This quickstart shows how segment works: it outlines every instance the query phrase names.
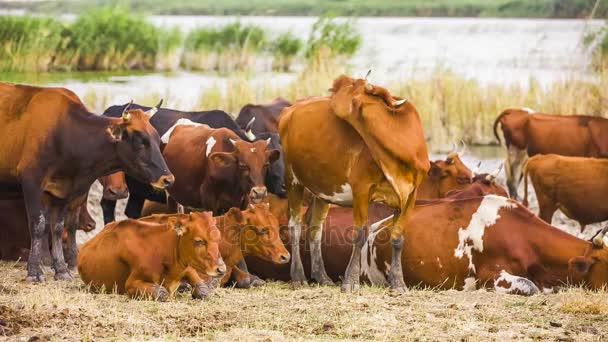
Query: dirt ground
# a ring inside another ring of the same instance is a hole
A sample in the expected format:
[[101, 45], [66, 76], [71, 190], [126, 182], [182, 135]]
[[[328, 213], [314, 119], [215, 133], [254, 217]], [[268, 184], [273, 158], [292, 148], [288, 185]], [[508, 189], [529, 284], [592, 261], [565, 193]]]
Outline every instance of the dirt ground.
[[598, 341], [608, 339], [608, 292], [587, 292], [579, 288], [570, 288], [556, 294], [527, 297], [499, 294], [483, 290], [471, 292], [414, 289], [400, 295], [383, 288], [365, 287], [357, 294], [342, 294], [338, 287], [316, 287], [294, 290], [288, 284], [276, 282], [254, 289], [220, 289], [215, 297], [204, 301], [193, 300], [188, 293], [180, 294], [170, 302], [162, 303], [130, 299], [120, 295], [90, 293], [79, 279], [69, 282], [49, 281], [43, 284], [30, 285], [23, 282], [26, 266], [22, 263], [0, 262], [0, 341], [26, 341], [35, 335], [42, 340], [222, 340], [271, 341], [294, 340], [488, 340], [492, 339], [501, 340], [567, 340]]

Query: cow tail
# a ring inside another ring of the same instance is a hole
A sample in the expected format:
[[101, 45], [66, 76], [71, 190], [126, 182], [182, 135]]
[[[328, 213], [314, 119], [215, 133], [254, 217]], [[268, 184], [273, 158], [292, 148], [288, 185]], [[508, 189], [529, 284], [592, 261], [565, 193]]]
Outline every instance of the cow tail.
[[504, 115], [508, 114], [508, 110], [505, 110], [495, 119], [493, 127], [493, 132], [495, 137], [499, 143], [499, 145], [502, 144], [502, 143], [497, 131], [498, 125], [503, 116], [506, 116]]
[[528, 166], [530, 159], [529, 159], [524, 163], [522, 175], [524, 178], [524, 198], [522, 204], [526, 207], [528, 207]]

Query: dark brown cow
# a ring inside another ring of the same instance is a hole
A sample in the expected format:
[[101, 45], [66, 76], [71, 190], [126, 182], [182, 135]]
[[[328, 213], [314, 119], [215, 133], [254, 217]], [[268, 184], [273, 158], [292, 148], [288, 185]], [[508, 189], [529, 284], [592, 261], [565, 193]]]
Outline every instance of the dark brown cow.
[[457, 152], [450, 152], [445, 160], [438, 160], [430, 162], [430, 169], [427, 176], [418, 188], [417, 199], [431, 199], [444, 197], [448, 191], [464, 188], [471, 184], [473, 173], [461, 160]]
[[507, 151], [507, 157], [505, 161], [508, 189], [512, 198], [519, 199], [517, 192], [522, 176], [522, 168], [527, 158], [539, 154], [555, 154], [571, 156], [604, 158], [608, 157], [608, 120], [600, 117], [577, 115], [556, 115], [537, 113], [528, 108], [521, 109], [507, 109], [498, 116], [494, 123], [494, 135], [500, 143], [500, 138], [497, 131], [499, 123], [503, 134]]
[[608, 160], [602, 159], [575, 157], [566, 157], [553, 154], [547, 155], [537, 155], [529, 159], [524, 167], [524, 197], [523, 204], [528, 206], [528, 175], [534, 187], [539, 207], [539, 217], [551, 225], [554, 212], [559, 209], [568, 217], [579, 222], [581, 231], [589, 224], [608, 220], [608, 204], [604, 197], [608, 190]]
[[[528, 295], [540, 292], [552, 292], [558, 287], [565, 284], [582, 284], [593, 289], [605, 287], [608, 283], [608, 248], [602, 246], [601, 240], [593, 244], [570, 235], [538, 219], [524, 207], [516, 202], [503, 197], [488, 195], [484, 197], [455, 200], [451, 199], [435, 200], [433, 204], [416, 206], [408, 219], [408, 233], [405, 241], [411, 247], [403, 250], [402, 261], [406, 282], [409, 286], [422, 285], [434, 288], [473, 290], [479, 288], [492, 288], [499, 292]], [[391, 258], [390, 231], [391, 220], [388, 218], [371, 226], [361, 257], [362, 280], [375, 285], [388, 285], [389, 265]], [[337, 278], [344, 271], [352, 248], [348, 226], [332, 225], [324, 238], [322, 246], [338, 264], [329, 271], [330, 276]], [[284, 279], [288, 271], [277, 272], [273, 269], [263, 268], [251, 258], [248, 262], [250, 270], [265, 278], [270, 274], [273, 278]]]
[[213, 129], [206, 125], [189, 126], [180, 125], [175, 127], [167, 144], [163, 151], [163, 155], [176, 178], [175, 184], [167, 189], [171, 199], [187, 208], [210, 210], [216, 215], [222, 214], [232, 207], [246, 209], [249, 201], [258, 202], [266, 196], [267, 192], [264, 183], [265, 170], [269, 164], [277, 160], [280, 152], [276, 150], [267, 150], [267, 141], [246, 142], [240, 139], [234, 132], [225, 128]]
[[[312, 278], [322, 284], [332, 284], [331, 279], [326, 274], [321, 251], [322, 226], [330, 203], [346, 206], [353, 206], [354, 222], [353, 253], [342, 284], [342, 291], [353, 291], [359, 287], [360, 253], [366, 236], [367, 210], [370, 201], [383, 202], [397, 211], [392, 232], [393, 252], [395, 256], [391, 263], [391, 287], [396, 290], [404, 290], [400, 256], [406, 227], [403, 223], [414, 204], [417, 189], [429, 170], [428, 154], [418, 113], [409, 101], [393, 99], [386, 90], [379, 92], [364, 79], [353, 79], [344, 75], [334, 81], [331, 98], [309, 98], [283, 110], [279, 124], [281, 140], [285, 155], [286, 175], [285, 179], [289, 203], [289, 227], [292, 240], [292, 283], [295, 287], [307, 283], [300, 256], [299, 246], [302, 218], [301, 208], [304, 189], [310, 190], [315, 197], [312, 210], [309, 236], [312, 252]], [[380, 93], [382, 97], [369, 94]]]
[[121, 169], [161, 189], [173, 183], [173, 177], [166, 166], [159, 149], [160, 138], [148, 121], [149, 114], [139, 110], [125, 111], [123, 118], [106, 118], [90, 113], [74, 93], [64, 88], [46, 88], [0, 83], [0, 119], [3, 123], [0, 127], [0, 187], [5, 191], [21, 191], [25, 202], [31, 239], [31, 248], [28, 260], [27, 282], [44, 280], [40, 257], [42, 241], [45, 237], [45, 226], [49, 224], [52, 237], [52, 263], [56, 279], [72, 279], [64, 260], [61, 239], [64, 217], [69, 203], [88, 192], [91, 184], [98, 178]]
[[96, 290], [115, 291], [122, 294], [126, 293], [132, 297], [145, 297], [165, 301], [174, 293], [189, 267], [209, 276], [223, 276], [226, 268], [219, 251], [220, 233], [210, 212], [173, 215], [163, 223], [138, 221], [130, 219], [109, 224], [98, 234], [83, 245], [78, 256], [78, 269], [82, 280]]
[[250, 129], [255, 134], [267, 132], [278, 133], [278, 116], [284, 108], [292, 105], [288, 101], [280, 97], [278, 97], [268, 104], [257, 105], [255, 104], [247, 104], [241, 109], [238, 116], [235, 121], [243, 130], [247, 131]]

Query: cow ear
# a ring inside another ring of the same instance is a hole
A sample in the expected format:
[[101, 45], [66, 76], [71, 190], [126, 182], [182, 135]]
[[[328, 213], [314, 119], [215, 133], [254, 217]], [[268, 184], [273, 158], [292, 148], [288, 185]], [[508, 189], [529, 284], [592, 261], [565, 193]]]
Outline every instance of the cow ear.
[[437, 165], [435, 162], [430, 162], [430, 168], [428, 172], [428, 176], [435, 178], [439, 178], [441, 174], [441, 170]]
[[175, 231], [178, 236], [180, 236], [184, 235], [187, 229], [185, 225], [184, 225], [179, 221], [177, 217], [169, 217], [168, 219], [168, 223], [169, 227]]
[[125, 133], [127, 125], [125, 121], [124, 123], [114, 123], [109, 126], [105, 132], [109, 135], [108, 136], [112, 142], [118, 142], [122, 140]]
[[237, 207], [232, 207], [226, 214], [226, 216], [231, 218], [235, 221], [241, 223], [243, 223], [244, 219], [243, 215], [240, 209], [236, 208]]
[[595, 260], [591, 258], [580, 256], [579, 256], [571, 258], [568, 262], [570, 271], [577, 274], [584, 275], [589, 271], [590, 267], [594, 264]]
[[233, 153], [221, 152], [214, 152], [216, 153], [212, 153], [209, 157], [210, 162], [214, 163], [217, 166], [221, 168], [225, 168], [233, 165], [236, 164], [236, 158], [231, 154]]
[[266, 152], [266, 153], [268, 160], [269, 163], [272, 163], [278, 160], [280, 156], [280, 152], [278, 149], [274, 149]]

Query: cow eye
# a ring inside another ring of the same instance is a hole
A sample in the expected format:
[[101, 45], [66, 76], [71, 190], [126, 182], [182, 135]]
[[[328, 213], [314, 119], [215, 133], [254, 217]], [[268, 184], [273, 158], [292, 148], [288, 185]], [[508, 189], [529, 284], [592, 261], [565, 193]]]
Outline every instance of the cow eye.
[[263, 229], [256, 229], [256, 234], [259, 235], [263, 235], [267, 234], [268, 230], [265, 228]]
[[194, 240], [195, 247], [196, 246], [202, 246], [206, 245], [206, 241], [198, 239]]
[[246, 164], [239, 163], [239, 168], [243, 170], [248, 170], [249, 168], [250, 167]]

